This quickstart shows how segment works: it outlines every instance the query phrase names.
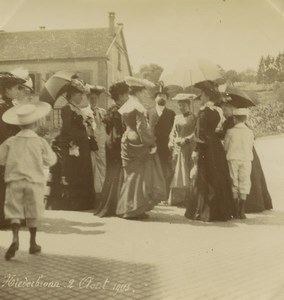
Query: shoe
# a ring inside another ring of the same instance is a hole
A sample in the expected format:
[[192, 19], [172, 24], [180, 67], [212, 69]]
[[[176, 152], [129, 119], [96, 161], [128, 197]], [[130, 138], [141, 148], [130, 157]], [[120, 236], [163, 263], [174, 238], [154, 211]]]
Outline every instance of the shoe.
[[245, 214], [245, 201], [243, 200], [241, 200], [239, 206], [239, 218], [242, 219], [247, 219], [246, 215]]
[[35, 254], [40, 253], [42, 249], [41, 246], [37, 245], [33, 245], [35, 246], [31, 246], [29, 250], [30, 255], [31, 254]]
[[238, 219], [240, 218], [239, 207], [239, 201], [238, 199], [234, 199], [234, 205], [233, 218]]
[[133, 220], [140, 220], [149, 218], [149, 214], [148, 216], [146, 213], [142, 213], [142, 214], [135, 216], [131, 217], [127, 217], [126, 219]]
[[13, 256], [14, 257], [16, 252], [19, 248], [19, 243], [17, 242], [13, 242], [10, 246], [5, 254], [5, 258], [6, 260], [10, 260]]

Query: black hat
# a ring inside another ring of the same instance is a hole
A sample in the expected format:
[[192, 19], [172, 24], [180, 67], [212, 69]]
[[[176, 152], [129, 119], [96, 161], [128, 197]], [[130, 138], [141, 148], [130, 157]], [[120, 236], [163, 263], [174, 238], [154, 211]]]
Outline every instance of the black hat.
[[9, 84], [13, 85], [12, 84], [18, 85], [16, 84], [21, 84], [25, 83], [25, 80], [9, 72], [0, 72], [0, 84], [2, 85]]
[[160, 83], [159, 81], [157, 85], [158, 87], [158, 91], [155, 92], [154, 98], [155, 98], [159, 95], [163, 94], [167, 96], [167, 98], [169, 97], [168, 88], [164, 86], [164, 82], [160, 81]]
[[121, 82], [117, 82], [111, 85], [109, 89], [109, 92], [111, 96], [115, 101], [117, 100], [119, 95], [124, 94], [129, 92], [129, 85], [124, 81], [119, 81]]
[[206, 93], [211, 99], [213, 101], [219, 101], [221, 95], [218, 89], [218, 85], [214, 82], [209, 80], [204, 80], [206, 81], [202, 81], [195, 84], [194, 87], [195, 87]]

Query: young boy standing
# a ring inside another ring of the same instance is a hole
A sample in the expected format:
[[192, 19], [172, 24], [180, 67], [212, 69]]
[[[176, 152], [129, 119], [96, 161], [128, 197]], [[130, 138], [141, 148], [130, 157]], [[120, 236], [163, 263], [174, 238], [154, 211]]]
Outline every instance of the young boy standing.
[[253, 156], [252, 148], [253, 150], [254, 137], [253, 132], [245, 125], [249, 111], [245, 108], [234, 109], [233, 116], [235, 126], [227, 131], [224, 142], [224, 147], [227, 154], [227, 157], [232, 184], [232, 188], [234, 201], [235, 211], [234, 215], [236, 218], [245, 219], [245, 202], [248, 194], [250, 193], [251, 183], [250, 179]]
[[30, 232], [30, 246], [29, 253], [34, 254], [40, 252], [41, 248], [36, 242], [37, 220], [43, 215], [44, 209], [44, 191], [45, 183], [44, 166], [51, 166], [56, 163], [56, 156], [46, 141], [35, 133], [36, 125], [36, 121], [44, 117], [50, 112], [51, 108], [49, 104], [42, 102], [38, 102], [35, 104], [24, 104], [13, 107], [5, 112], [2, 118], [5, 123], [19, 126], [21, 130], [17, 135], [9, 138], [0, 145], [0, 165], [5, 165], [5, 171], [6, 193], [4, 211], [6, 219], [10, 220], [13, 234], [13, 240], [5, 255], [5, 259], [8, 260], [14, 256], [19, 247], [19, 238], [20, 220], [25, 219]]

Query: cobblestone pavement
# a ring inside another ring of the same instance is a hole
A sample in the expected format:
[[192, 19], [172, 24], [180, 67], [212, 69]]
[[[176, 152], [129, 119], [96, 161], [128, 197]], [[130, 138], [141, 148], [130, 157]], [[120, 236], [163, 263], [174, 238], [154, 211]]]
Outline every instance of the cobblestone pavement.
[[[38, 241], [43, 246], [43, 254], [34, 256], [28, 254], [29, 235], [25, 229], [20, 233], [20, 248], [14, 260], [7, 262], [2, 258], [12, 236], [9, 231], [0, 231], [0, 300], [30, 299], [139, 299], [182, 299], [189, 300], [194, 299], [257, 300], [284, 299], [284, 245], [283, 241], [284, 215], [283, 194], [284, 138], [259, 140], [257, 147], [264, 166], [275, 207], [274, 211], [257, 214], [251, 214], [247, 220], [222, 223], [203, 223], [189, 221], [183, 217], [184, 209], [175, 207], [157, 206], [150, 214], [150, 218], [143, 221], [132, 221], [115, 218], [98, 218], [87, 212], [73, 212], [47, 211], [39, 230]], [[22, 287], [27, 284], [34, 285], [29, 287]]]

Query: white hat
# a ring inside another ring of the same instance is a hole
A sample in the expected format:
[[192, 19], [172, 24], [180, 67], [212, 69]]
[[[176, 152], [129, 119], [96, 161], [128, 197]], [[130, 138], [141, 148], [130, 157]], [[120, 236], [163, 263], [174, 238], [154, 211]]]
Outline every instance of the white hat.
[[131, 87], [135, 87], [133, 86], [140, 87], [151, 88], [155, 87], [155, 84], [146, 79], [142, 79], [129, 76], [128, 75], [125, 79], [126, 83]]
[[248, 116], [249, 114], [249, 110], [246, 108], [238, 108], [233, 110], [233, 115], [236, 116]]
[[32, 92], [33, 90], [33, 82], [29, 74], [28, 70], [23, 68], [24, 67], [20, 67], [10, 72], [15, 76], [16, 76], [24, 80], [26, 81], [20, 85], [29, 88]]
[[194, 94], [186, 93], [181, 93], [177, 94], [174, 98], [173, 96], [172, 100], [177, 101], [182, 101], [193, 100], [196, 96]]
[[31, 124], [47, 115], [51, 110], [51, 105], [45, 102], [38, 101], [37, 103], [30, 103], [20, 104], [11, 108], [4, 113], [2, 117], [2, 119], [5, 123], [15, 125], [27, 125]]

